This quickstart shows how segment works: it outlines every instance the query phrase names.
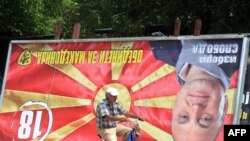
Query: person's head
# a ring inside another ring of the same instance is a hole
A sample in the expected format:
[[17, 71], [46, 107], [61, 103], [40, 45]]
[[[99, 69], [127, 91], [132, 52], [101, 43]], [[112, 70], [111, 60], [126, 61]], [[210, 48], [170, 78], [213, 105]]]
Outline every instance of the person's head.
[[112, 87], [109, 87], [106, 91], [106, 99], [107, 99], [109, 103], [114, 103], [117, 99], [117, 97], [119, 93], [117, 89]]
[[198, 68], [194, 66], [189, 68], [185, 81], [185, 82], [180, 90], [177, 95], [176, 102], [172, 110], [172, 120], [171, 124], [172, 134], [175, 141], [181, 141], [185, 140], [196, 141], [211, 141], [215, 140], [223, 124], [225, 113], [226, 115], [228, 105], [227, 100], [224, 94], [225, 91], [222, 85], [220, 80], [211, 75], [206, 73]]

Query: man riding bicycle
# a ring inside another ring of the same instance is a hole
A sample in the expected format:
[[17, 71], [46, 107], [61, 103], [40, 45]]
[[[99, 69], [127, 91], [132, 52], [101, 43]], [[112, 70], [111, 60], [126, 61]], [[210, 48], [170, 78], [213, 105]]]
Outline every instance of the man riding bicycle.
[[[117, 136], [122, 136], [122, 141], [127, 141], [129, 137], [132, 130], [131, 128], [118, 123], [116, 122], [123, 122], [128, 121], [128, 117], [138, 119], [142, 121], [144, 120], [143, 118], [135, 114], [129, 112], [124, 109], [123, 108], [120, 104], [120, 103], [116, 101], [119, 93], [117, 89], [112, 87], [111, 87], [106, 90], [105, 98], [102, 102], [97, 105], [96, 112], [96, 125], [98, 134], [106, 141], [117, 141]], [[123, 115], [124, 116], [119, 116], [119, 115]]]

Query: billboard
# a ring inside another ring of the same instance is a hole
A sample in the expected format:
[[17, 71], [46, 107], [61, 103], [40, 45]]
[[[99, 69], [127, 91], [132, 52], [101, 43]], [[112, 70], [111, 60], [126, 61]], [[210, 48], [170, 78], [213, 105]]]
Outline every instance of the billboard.
[[243, 73], [240, 68], [242, 62], [242, 54], [245, 44], [246, 37], [237, 35], [229, 36], [218, 36], [183, 37], [173, 38], [120, 38], [73, 40], [46, 40], [24, 41], [13, 41], [10, 45], [9, 54], [1, 97], [0, 130], [0, 140], [6, 141], [11, 140], [77, 140], [96, 141], [100, 140], [96, 127], [96, 107], [105, 97], [106, 90], [110, 87], [116, 88], [119, 92], [117, 100], [125, 110], [144, 118], [144, 121], [132, 120], [134, 122], [122, 122], [126, 126], [133, 127], [135, 123], [139, 125], [141, 132], [137, 139], [141, 141], [192, 140], [210, 140], [223, 141], [223, 124], [233, 124], [234, 120], [239, 118], [237, 104], [240, 100], [239, 94], [242, 90], [240, 82]]

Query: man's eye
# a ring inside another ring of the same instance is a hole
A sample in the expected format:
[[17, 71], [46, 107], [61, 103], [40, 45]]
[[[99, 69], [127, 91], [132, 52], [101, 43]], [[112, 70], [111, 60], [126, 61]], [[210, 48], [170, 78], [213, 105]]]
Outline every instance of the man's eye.
[[203, 114], [205, 115], [202, 115], [199, 121], [202, 126], [207, 127], [211, 124], [212, 120], [213, 119], [211, 115], [207, 114]]
[[201, 120], [205, 122], [210, 121], [212, 119], [208, 117], [202, 117]]
[[178, 117], [178, 122], [180, 123], [184, 123], [188, 121], [189, 119], [189, 117], [187, 113], [181, 113], [183, 114], [179, 114]]
[[180, 115], [179, 118], [182, 118], [185, 119], [189, 117], [186, 115]]

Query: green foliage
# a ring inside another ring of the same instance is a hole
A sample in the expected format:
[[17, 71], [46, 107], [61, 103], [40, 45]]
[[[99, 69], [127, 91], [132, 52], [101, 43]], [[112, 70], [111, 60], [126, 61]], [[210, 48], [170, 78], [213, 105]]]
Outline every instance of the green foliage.
[[29, 8], [27, 5], [28, 2], [26, 1], [17, 0], [15, 1], [1, 0], [0, 11], [0, 28], [1, 34], [18, 35], [23, 35], [24, 32], [30, 34], [33, 28], [34, 27], [30, 26], [34, 24], [33, 18], [31, 14], [29, 14]]
[[202, 20], [202, 29], [201, 34], [237, 33], [246, 32], [250, 32], [250, 22], [248, 19], [250, 11], [250, 1], [244, 0], [223, 0], [219, 1], [213, 0], [204, 1], [196, 0], [151, 0], [147, 1], [137, 0], [138, 1], [130, 0], [52, 0], [16, 0], [12, 1], [8, 0], [0, 0], [0, 34], [7, 36], [43, 35], [54, 34], [55, 26], [57, 23], [61, 23], [63, 27], [63, 33], [62, 38], [71, 38], [73, 24], [76, 22], [81, 22], [81, 38], [88, 38], [97, 37], [95, 30], [103, 28], [112, 28], [115, 37], [138, 36], [145, 36], [145, 31], [150, 27], [157, 25], [163, 25], [167, 31], [166, 35], [172, 35], [175, 19], [178, 18], [182, 21], [182, 34], [193, 34], [195, 22], [198, 18]]
[[5, 36], [30, 36], [37, 35], [54, 34], [55, 23], [60, 23], [65, 24], [70, 21], [69, 15], [66, 10], [76, 9], [72, 6], [72, 2], [69, 0], [52, 0], [54, 1], [48, 0], [17, 0], [13, 1], [5, 0], [0, 0], [0, 19], [2, 19], [0, 22], [0, 33]]

